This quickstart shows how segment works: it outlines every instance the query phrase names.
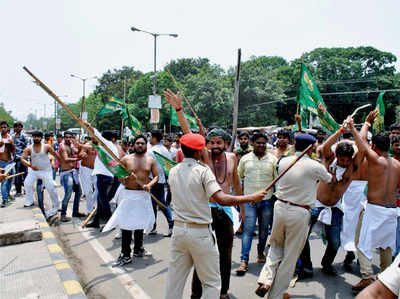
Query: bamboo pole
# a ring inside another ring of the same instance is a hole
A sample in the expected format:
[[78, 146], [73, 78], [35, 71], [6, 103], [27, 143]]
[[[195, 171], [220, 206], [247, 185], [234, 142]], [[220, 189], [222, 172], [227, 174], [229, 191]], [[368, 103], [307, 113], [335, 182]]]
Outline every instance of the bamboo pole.
[[[80, 124], [92, 137], [96, 141], [100, 144], [115, 161], [117, 161], [124, 170], [134, 176], [135, 179], [137, 179], [136, 175], [126, 167], [114, 153], [111, 149], [107, 147], [105, 143], [94, 134], [84, 122], [80, 119], [70, 110], [68, 106], [63, 103], [57, 96], [54, 92], [53, 92], [41, 81], [31, 72], [24, 66], [23, 69], [34, 79], [36, 84], [37, 84], [43, 89], [52, 97], [70, 114], [72, 118]], [[154, 195], [150, 193], [152, 198], [161, 208], [166, 209], [165, 205], [157, 199]], [[140, 187], [143, 187], [143, 184], [139, 181], [137, 181]]]
[[13, 178], [21, 175], [25, 174], [25, 172], [20, 172], [22, 173], [19, 173], [7, 176], [5, 179], [5, 180]]
[[232, 135], [232, 139], [229, 150], [232, 152], [234, 148], [235, 139], [237, 134], [238, 113], [239, 101], [239, 92], [240, 74], [241, 54], [241, 50], [239, 47], [238, 52], [238, 56], [237, 60], [236, 73], [234, 87], [234, 109], [233, 114]]
[[97, 210], [97, 205], [93, 210], [88, 216], [84, 222], [82, 223], [81, 227], [84, 228], [85, 228], [89, 221], [92, 219], [95, 214]]

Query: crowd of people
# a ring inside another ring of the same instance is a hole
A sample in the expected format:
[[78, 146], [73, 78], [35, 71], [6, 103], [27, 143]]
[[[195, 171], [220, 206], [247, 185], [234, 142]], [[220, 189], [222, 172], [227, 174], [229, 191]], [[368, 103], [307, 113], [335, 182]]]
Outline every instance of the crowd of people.
[[[257, 263], [264, 264], [253, 290], [258, 296], [272, 298], [289, 298], [288, 289], [291, 280], [313, 277], [309, 240], [312, 227], [317, 227], [326, 242], [326, 249], [321, 261], [322, 272], [328, 275], [338, 275], [333, 263], [340, 247], [347, 252], [342, 265], [348, 270], [356, 258], [360, 265], [361, 281], [351, 287], [361, 298], [390, 298], [399, 294], [399, 257], [393, 261], [400, 251], [400, 134], [400, 124], [391, 125], [390, 134], [379, 133], [371, 137], [369, 131], [377, 115], [376, 110], [370, 113], [359, 131], [350, 116], [345, 120], [339, 130], [329, 136], [321, 129], [310, 132], [280, 130], [274, 137], [262, 131], [239, 132], [233, 149], [231, 135], [221, 128], [205, 129], [198, 119], [199, 132], [192, 132], [183, 113], [179, 95], [167, 90], [163, 95], [176, 111], [183, 132], [172, 135], [158, 130], [119, 142], [118, 132], [107, 130], [101, 133], [85, 122], [89, 135], [82, 140], [69, 131], [54, 136], [34, 130], [29, 137], [23, 133], [23, 123], [15, 123], [12, 135], [6, 122], [0, 122], [0, 168], [4, 170], [14, 162], [12, 173], [25, 173], [12, 179], [0, 174], [2, 199], [1, 207], [5, 209], [14, 198], [26, 193], [25, 208], [34, 205], [34, 189], [35, 185], [39, 206], [49, 223], [70, 221], [72, 217], [94, 216], [86, 227], [99, 229], [104, 222], [103, 232], [119, 227], [115, 238], [122, 238], [120, 255], [113, 266], [122, 266], [132, 262], [132, 257], [141, 257], [150, 254], [143, 246], [144, 233], [157, 234], [157, 209], [163, 213], [169, 226], [164, 236], [171, 237], [171, 249], [165, 298], [182, 298], [183, 289], [190, 271], [194, 267], [191, 288], [191, 298], [228, 298], [232, 265], [232, 249], [235, 232], [241, 235], [240, 265], [235, 271], [237, 276], [244, 276], [248, 270], [252, 242], [258, 225]], [[127, 175], [118, 177], [102, 157], [97, 146], [106, 147], [116, 156]], [[377, 277], [372, 268], [372, 256], [376, 249], [380, 253], [380, 273]], [[160, 155], [178, 163], [168, 172], [156, 157]], [[65, 194], [60, 201], [55, 182], [57, 172]], [[74, 192], [72, 214], [68, 215], [68, 204]], [[48, 191], [50, 204], [44, 204], [43, 189]], [[83, 195], [86, 202], [86, 214], [79, 207]], [[114, 212], [109, 203], [112, 199], [118, 204]], [[10, 194], [11, 184], [15, 184], [15, 196]], [[133, 254], [131, 247], [132, 237], [134, 241]], [[384, 297], [377, 294], [390, 294]]]

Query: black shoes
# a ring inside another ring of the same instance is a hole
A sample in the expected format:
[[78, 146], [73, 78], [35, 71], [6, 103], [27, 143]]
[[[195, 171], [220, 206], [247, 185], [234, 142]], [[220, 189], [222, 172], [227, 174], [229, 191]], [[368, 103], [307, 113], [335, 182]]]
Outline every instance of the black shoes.
[[127, 264], [132, 263], [133, 260], [132, 259], [130, 256], [125, 256], [121, 253], [117, 259], [112, 265], [112, 267], [122, 266]]
[[87, 215], [79, 212], [78, 213], [74, 213], [73, 212], [72, 217], [76, 217], [80, 218], [87, 217]]
[[88, 228], [100, 228], [100, 224], [97, 222], [92, 222], [88, 224], [85, 226]]
[[326, 265], [324, 266], [323, 266], [321, 271], [325, 274], [332, 276], [336, 276], [338, 274], [335, 268], [331, 265]]
[[63, 222], [67, 222], [71, 221], [71, 218], [66, 216], [61, 216], [60, 221]]

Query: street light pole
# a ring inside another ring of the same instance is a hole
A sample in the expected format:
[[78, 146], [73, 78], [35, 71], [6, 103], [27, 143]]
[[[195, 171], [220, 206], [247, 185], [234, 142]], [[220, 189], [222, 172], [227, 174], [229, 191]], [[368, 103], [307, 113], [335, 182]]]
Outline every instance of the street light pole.
[[134, 31], [143, 32], [152, 35], [154, 38], [154, 74], [153, 91], [153, 95], [156, 95], [157, 93], [157, 75], [156, 66], [157, 58], [156, 60], [157, 52], [157, 37], [160, 36], [168, 36], [176, 38], [178, 37], [178, 34], [170, 33], [156, 33], [150, 32], [136, 28], [137, 27], [131, 27], [131, 30]]
[[81, 80], [82, 81], [83, 93], [82, 91], [83, 97], [82, 95], [81, 110], [81, 117], [82, 119], [85, 108], [85, 88], [86, 80], [91, 79], [97, 79], [97, 76], [90, 77], [86, 78], [82, 78], [76, 75], [72, 74], [70, 76]]

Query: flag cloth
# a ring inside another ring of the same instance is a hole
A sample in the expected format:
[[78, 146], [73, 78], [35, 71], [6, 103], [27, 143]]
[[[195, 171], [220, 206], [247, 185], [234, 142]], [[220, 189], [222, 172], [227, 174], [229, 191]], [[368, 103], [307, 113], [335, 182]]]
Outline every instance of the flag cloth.
[[109, 155], [104, 148], [98, 145], [93, 145], [93, 147], [97, 150], [98, 154], [99, 157], [101, 161], [110, 172], [115, 176], [122, 178], [129, 176], [130, 174], [122, 168], [120, 164]]
[[[301, 127], [303, 131], [309, 127], [308, 121], [309, 117], [309, 111], [305, 109], [303, 105], [300, 105], [299, 110], [300, 110], [301, 122]], [[300, 130], [299, 129], [298, 126], [297, 121], [292, 129], [292, 132], [296, 132]]]
[[155, 151], [153, 151], [154, 156], [161, 166], [166, 176], [169, 176], [169, 171], [178, 163], [176, 162], [171, 160], [160, 154]]
[[383, 132], [385, 131], [384, 126], [385, 106], [384, 107], [383, 96], [385, 92], [386, 91], [382, 91], [379, 95], [376, 104], [376, 109], [378, 112], [378, 114], [375, 119], [373, 124], [372, 125], [372, 131], [374, 135], [378, 133]]
[[114, 97], [110, 97], [112, 98], [109, 98], [108, 102], [106, 102], [101, 110], [98, 114], [98, 115], [102, 115], [125, 109], [125, 105], [124, 101]]
[[[175, 110], [171, 105], [170, 119], [171, 125], [176, 126], [180, 126], [176, 111]], [[190, 128], [198, 128], [195, 118], [185, 113], [186, 114], [184, 114], [189, 124]]]
[[299, 85], [299, 89], [296, 100], [301, 106], [301, 108], [312, 113], [313, 114], [318, 116], [320, 124], [327, 130], [332, 133], [336, 132], [340, 127], [340, 126], [332, 117], [327, 110], [327, 108], [311, 75], [303, 62], [301, 68], [301, 76]]
[[142, 126], [138, 119], [129, 113], [127, 107], [125, 107], [119, 110], [121, 117], [127, 121], [127, 125], [133, 133], [134, 136], [141, 134], [142, 128]]

